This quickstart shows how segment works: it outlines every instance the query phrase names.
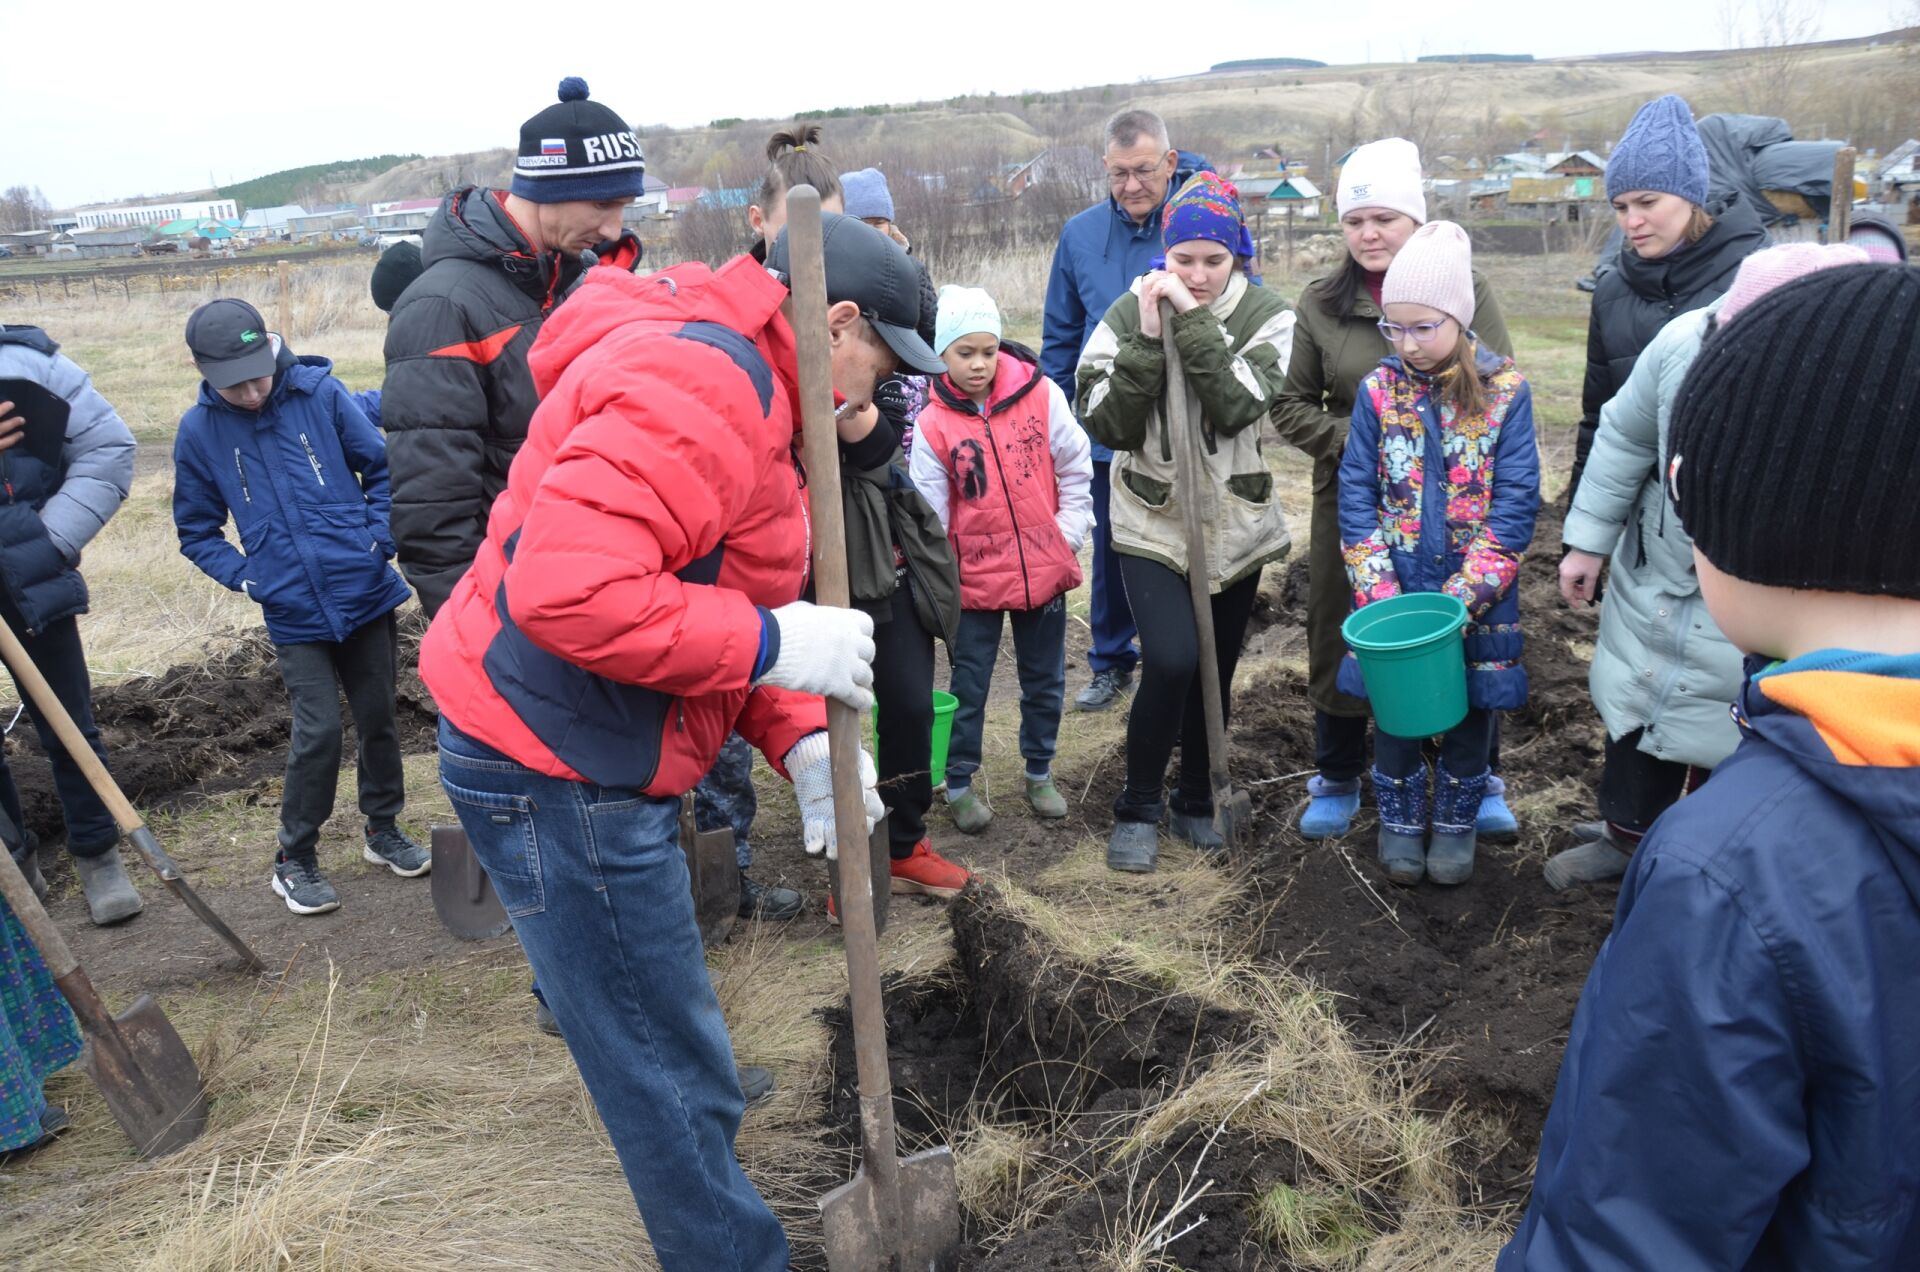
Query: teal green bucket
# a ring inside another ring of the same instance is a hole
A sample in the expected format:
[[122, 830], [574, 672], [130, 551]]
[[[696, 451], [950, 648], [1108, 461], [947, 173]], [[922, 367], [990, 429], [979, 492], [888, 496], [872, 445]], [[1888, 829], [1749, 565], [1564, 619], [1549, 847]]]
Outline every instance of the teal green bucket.
[[1376, 600], [1347, 617], [1341, 633], [1357, 658], [1378, 728], [1393, 736], [1422, 739], [1443, 733], [1462, 722], [1468, 710], [1463, 635], [1469, 617], [1465, 605], [1455, 597], [1442, 593], [1410, 593]]
[[[932, 776], [932, 784], [937, 787], [945, 781], [945, 773], [954, 717], [959, 702], [951, 693], [935, 690], [932, 694], [934, 714], [931, 736], [931, 756], [929, 768]], [[877, 700], [871, 726], [871, 738], [876, 757], [879, 749]]]

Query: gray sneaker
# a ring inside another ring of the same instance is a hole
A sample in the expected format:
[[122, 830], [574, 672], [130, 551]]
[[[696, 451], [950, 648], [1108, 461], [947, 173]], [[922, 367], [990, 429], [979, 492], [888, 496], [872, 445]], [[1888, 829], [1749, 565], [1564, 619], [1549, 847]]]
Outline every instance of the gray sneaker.
[[993, 812], [982, 796], [968, 786], [957, 797], [950, 792], [947, 798], [950, 814], [956, 828], [964, 833], [977, 834], [985, 830], [992, 820]]
[[1562, 891], [1580, 884], [1617, 880], [1623, 877], [1631, 860], [1630, 854], [1622, 850], [1603, 826], [1601, 837], [1595, 840], [1581, 842], [1552, 856], [1545, 865], [1543, 873], [1550, 889]]
[[289, 910], [298, 915], [311, 915], [325, 913], [338, 909], [340, 904], [336, 891], [319, 871], [316, 860], [288, 859], [281, 855], [275, 862], [271, 884], [275, 894], [282, 898]]
[[1111, 706], [1122, 693], [1130, 687], [1132, 677], [1130, 671], [1109, 669], [1095, 672], [1091, 681], [1074, 699], [1077, 710], [1091, 712], [1104, 710]]
[[384, 865], [401, 877], [412, 878], [429, 873], [431, 869], [431, 856], [396, 826], [366, 830], [363, 846], [363, 858], [371, 864]]

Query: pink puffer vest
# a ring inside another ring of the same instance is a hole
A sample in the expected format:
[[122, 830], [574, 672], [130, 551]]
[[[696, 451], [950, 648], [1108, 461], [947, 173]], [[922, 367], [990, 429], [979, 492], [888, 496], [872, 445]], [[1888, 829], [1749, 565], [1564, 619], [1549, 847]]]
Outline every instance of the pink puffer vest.
[[1003, 344], [987, 412], [957, 391], [945, 375], [934, 380], [929, 400], [916, 421], [915, 447], [932, 446], [946, 472], [949, 485], [948, 533], [958, 565], [964, 610], [1024, 610], [1038, 608], [1081, 583], [1080, 565], [1055, 522], [1060, 502], [1050, 443], [1049, 398], [1040, 369]]

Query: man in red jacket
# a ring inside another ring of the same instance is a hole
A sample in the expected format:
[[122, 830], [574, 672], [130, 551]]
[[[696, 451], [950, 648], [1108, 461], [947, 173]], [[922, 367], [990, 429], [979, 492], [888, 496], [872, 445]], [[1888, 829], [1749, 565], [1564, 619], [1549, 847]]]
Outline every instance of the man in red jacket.
[[[441, 708], [441, 777], [459, 818], [506, 908], [618, 1153], [665, 1272], [768, 1272], [788, 1266], [784, 1232], [737, 1164], [732, 1147], [743, 1105], [720, 1007], [707, 978], [678, 833], [679, 802], [736, 729], [796, 786], [809, 852], [832, 852], [834, 825], [823, 694], [863, 710], [871, 701], [872, 621], [863, 613], [802, 602], [811, 540], [796, 446], [798, 391], [793, 332], [780, 308], [788, 293], [781, 276], [743, 256], [716, 272], [694, 263], [647, 277], [595, 270], [545, 326], [529, 357], [541, 402], [475, 561], [435, 619], [422, 647], [421, 672]], [[902, 361], [923, 371], [939, 364], [914, 331], [920, 298], [914, 266], [899, 246], [850, 217], [825, 218], [833, 377], [844, 420], [864, 416], [876, 380]], [[871, 760], [862, 755], [868, 826], [882, 814]]]

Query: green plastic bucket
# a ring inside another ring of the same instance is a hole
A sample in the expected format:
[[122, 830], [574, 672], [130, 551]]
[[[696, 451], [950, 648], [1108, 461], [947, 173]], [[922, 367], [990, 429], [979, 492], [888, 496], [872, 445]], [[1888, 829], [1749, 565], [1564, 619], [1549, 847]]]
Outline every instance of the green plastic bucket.
[[1469, 614], [1459, 599], [1443, 593], [1408, 593], [1375, 601], [1350, 615], [1342, 625], [1342, 635], [1356, 656], [1378, 728], [1393, 736], [1424, 739], [1458, 726], [1468, 711], [1463, 635]]
[[[940, 786], [945, 780], [945, 771], [955, 713], [958, 705], [958, 699], [950, 693], [936, 690], [932, 692], [934, 716], [931, 734], [930, 770], [933, 786]], [[879, 749], [878, 728], [878, 705], [876, 700], [871, 726], [871, 738], [876, 757]]]

